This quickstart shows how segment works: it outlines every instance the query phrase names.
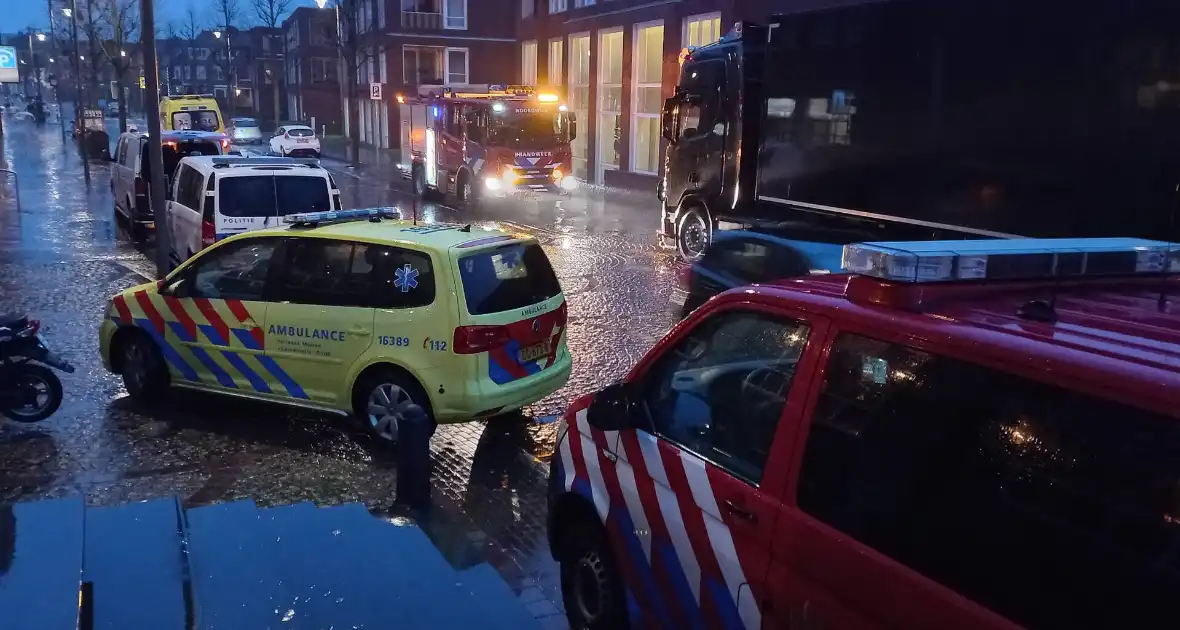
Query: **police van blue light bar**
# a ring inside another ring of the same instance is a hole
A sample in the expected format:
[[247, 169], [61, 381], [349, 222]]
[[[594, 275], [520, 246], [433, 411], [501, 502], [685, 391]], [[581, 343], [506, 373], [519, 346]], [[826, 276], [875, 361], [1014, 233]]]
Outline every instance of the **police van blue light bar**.
[[1030, 239], [892, 242], [874, 242], [845, 245], [841, 266], [846, 272], [893, 281], [912, 283], [1090, 277], [1120, 275], [1180, 274], [1180, 244], [1133, 238], [1080, 238], [1076, 239]]
[[318, 224], [381, 218], [397, 219], [401, 217], [396, 207], [381, 207], [379, 208], [354, 209], [304, 213], [300, 213], [284, 216], [283, 221], [288, 224], [309, 224], [314, 223]]

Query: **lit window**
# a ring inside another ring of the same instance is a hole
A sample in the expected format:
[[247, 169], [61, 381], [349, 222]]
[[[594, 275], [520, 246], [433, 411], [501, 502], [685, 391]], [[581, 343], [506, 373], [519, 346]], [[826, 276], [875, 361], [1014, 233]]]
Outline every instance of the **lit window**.
[[558, 86], [562, 85], [563, 42], [561, 39], [554, 39], [549, 41], [548, 68], [548, 85], [553, 86]]
[[660, 132], [663, 43], [663, 23], [636, 26], [633, 50], [633, 73], [634, 79], [632, 133], [634, 140], [631, 153], [632, 170], [639, 172], [656, 173], [660, 155]]
[[691, 16], [685, 19], [683, 38], [684, 47], [701, 47], [718, 41], [720, 37], [721, 16], [718, 12], [700, 15]]
[[535, 85], [537, 82], [537, 60], [538, 46], [536, 41], [528, 41], [521, 44], [521, 83], [525, 85]]

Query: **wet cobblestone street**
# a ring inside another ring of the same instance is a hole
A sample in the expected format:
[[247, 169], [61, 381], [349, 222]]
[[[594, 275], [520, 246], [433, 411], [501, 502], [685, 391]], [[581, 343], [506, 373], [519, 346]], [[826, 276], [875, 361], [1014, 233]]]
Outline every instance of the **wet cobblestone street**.
[[[10, 125], [0, 143], [0, 167], [17, 171], [22, 205], [19, 213], [10, 186], [0, 199], [0, 313], [25, 313], [40, 321], [52, 346], [79, 368], [73, 375], [63, 375], [65, 401], [54, 417], [33, 426], [0, 421], [0, 503], [79, 495], [95, 506], [177, 495], [186, 507], [250, 497], [261, 507], [305, 501], [326, 505], [360, 501], [374, 513], [405, 517], [394, 507], [397, 457], [336, 418], [269, 405], [174, 390], [163, 405], [148, 410], [131, 403], [119, 378], [104, 371], [98, 355], [96, 330], [109, 295], [154, 276], [150, 245], [135, 247], [114, 219], [107, 163], [91, 162], [92, 182], [86, 185], [77, 153], [63, 148], [58, 128]], [[653, 195], [581, 195], [559, 201], [534, 198], [490, 201], [469, 215], [445, 206], [428, 204], [420, 208], [422, 220], [492, 222], [535, 234], [548, 252], [569, 303], [569, 344], [575, 368], [567, 386], [518, 415], [440, 427], [432, 442], [435, 506], [428, 516], [414, 516], [454, 563], [488, 559], [506, 576], [537, 616], [553, 627], [563, 627], [556, 570], [545, 543], [545, 477], [557, 426], [536, 421], [560, 412], [571, 399], [620, 377], [674, 321], [666, 305], [674, 280], [672, 255], [654, 247], [655, 201]], [[325, 161], [344, 192], [344, 207], [409, 204], [402, 180], [381, 173], [353, 174], [345, 166]]]

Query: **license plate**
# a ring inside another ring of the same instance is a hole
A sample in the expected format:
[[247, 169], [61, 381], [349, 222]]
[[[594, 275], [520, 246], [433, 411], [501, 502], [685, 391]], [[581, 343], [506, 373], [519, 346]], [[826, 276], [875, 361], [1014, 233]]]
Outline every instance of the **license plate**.
[[304, 139], [299, 139], [298, 138], [297, 143], [301, 144], [305, 144], [309, 142], [308, 140]]
[[522, 348], [520, 352], [520, 362], [524, 363], [536, 361], [549, 355], [551, 347], [551, 342], [547, 341], [542, 343]]

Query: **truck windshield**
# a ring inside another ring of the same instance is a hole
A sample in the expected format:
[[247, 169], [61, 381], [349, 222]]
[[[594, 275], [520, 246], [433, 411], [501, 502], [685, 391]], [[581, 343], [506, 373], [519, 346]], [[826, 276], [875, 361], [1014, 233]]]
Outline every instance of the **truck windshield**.
[[489, 139], [491, 144], [521, 149], [550, 148], [557, 144], [563, 143], [558, 125], [558, 114], [551, 112], [537, 112], [525, 114], [500, 116], [493, 116]]

